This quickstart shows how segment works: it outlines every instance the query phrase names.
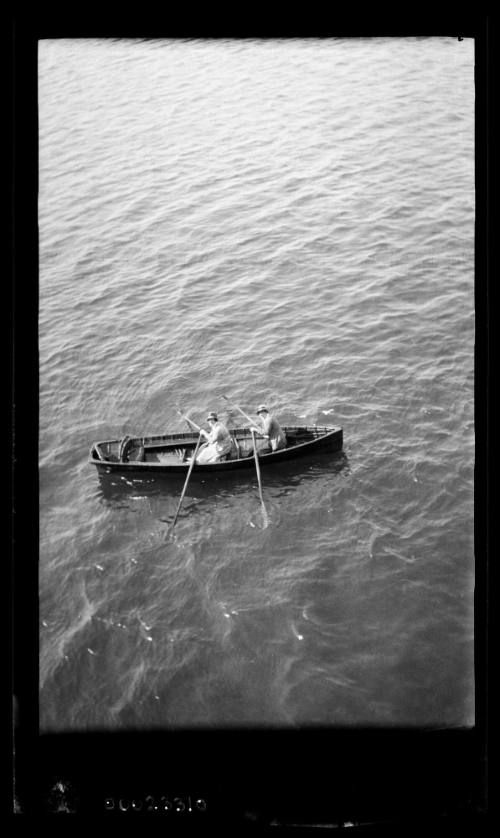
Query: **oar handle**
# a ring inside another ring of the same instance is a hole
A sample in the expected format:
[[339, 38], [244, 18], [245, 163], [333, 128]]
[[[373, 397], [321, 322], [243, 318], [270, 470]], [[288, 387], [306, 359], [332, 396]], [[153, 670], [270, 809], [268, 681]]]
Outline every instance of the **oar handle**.
[[[256, 421], [246, 414], [238, 405], [233, 405], [243, 416], [249, 422], [252, 424]], [[230, 402], [229, 398], [227, 396], [223, 395], [222, 396], [222, 397], [225, 401]]]
[[196, 459], [196, 458], [202, 437], [201, 433], [200, 433], [188, 471], [186, 479], [176, 512], [172, 525], [172, 530], [175, 525], [182, 503], [188, 484]]
[[199, 425], [192, 420], [186, 415], [184, 414], [179, 410], [177, 410], [178, 414], [197, 430], [200, 431], [201, 429]]

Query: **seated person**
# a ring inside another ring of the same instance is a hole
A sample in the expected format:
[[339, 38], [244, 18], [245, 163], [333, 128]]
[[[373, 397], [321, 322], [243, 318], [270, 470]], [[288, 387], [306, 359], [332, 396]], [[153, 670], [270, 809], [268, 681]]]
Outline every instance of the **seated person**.
[[269, 440], [270, 450], [275, 451], [286, 447], [287, 442], [285, 433], [281, 427], [277, 419], [270, 413], [265, 405], [260, 405], [257, 409], [257, 414], [261, 422], [261, 428], [253, 426], [249, 430], [253, 430], [261, 436]]
[[200, 448], [195, 461], [199, 464], [215, 463], [224, 458], [230, 451], [233, 445], [232, 438], [228, 430], [218, 419], [216, 413], [212, 412], [206, 417], [210, 425], [210, 433], [202, 429], [200, 434], [205, 437], [206, 441]]

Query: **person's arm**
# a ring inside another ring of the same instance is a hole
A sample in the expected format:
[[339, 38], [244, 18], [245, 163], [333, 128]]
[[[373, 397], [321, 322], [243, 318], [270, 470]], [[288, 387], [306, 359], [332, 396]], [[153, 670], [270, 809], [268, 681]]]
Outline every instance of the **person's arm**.
[[261, 434], [264, 438], [268, 439], [270, 438], [270, 434], [272, 427], [272, 419], [268, 414], [262, 421], [262, 425]]
[[208, 442], [211, 443], [222, 442], [225, 438], [230, 436], [229, 433], [225, 427], [219, 424], [217, 424], [212, 428], [210, 433], [207, 437]]
[[263, 422], [261, 427], [259, 428], [255, 426], [251, 426], [248, 430], [253, 431], [261, 437], [268, 438], [269, 438], [269, 434], [267, 433], [266, 432], [265, 426], [265, 422]]

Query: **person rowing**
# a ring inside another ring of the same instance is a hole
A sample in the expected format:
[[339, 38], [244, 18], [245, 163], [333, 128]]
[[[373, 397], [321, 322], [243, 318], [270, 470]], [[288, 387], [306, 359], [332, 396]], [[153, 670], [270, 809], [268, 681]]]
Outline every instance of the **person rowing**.
[[271, 451], [275, 451], [286, 447], [287, 442], [286, 435], [275, 416], [270, 413], [266, 406], [262, 404], [258, 407], [256, 412], [259, 418], [261, 425], [260, 427], [252, 426], [250, 430], [269, 440]]
[[199, 464], [215, 463], [221, 460], [230, 452], [232, 445], [232, 439], [230, 433], [223, 423], [219, 421], [216, 413], [210, 412], [207, 418], [210, 428], [210, 433], [201, 428], [200, 435], [204, 437], [206, 441], [200, 448], [196, 460]]

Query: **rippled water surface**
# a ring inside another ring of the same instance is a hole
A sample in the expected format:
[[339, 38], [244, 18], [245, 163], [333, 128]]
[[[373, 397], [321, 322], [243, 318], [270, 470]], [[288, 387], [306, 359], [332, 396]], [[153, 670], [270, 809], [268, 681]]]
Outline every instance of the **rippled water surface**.
[[[389, 39], [228, 41], [57, 40], [39, 43], [40, 184], [40, 723], [43, 730], [270, 724], [462, 725], [474, 723], [473, 655], [474, 45], [469, 39]], [[345, 451], [261, 470], [270, 525], [264, 529], [255, 474], [191, 482], [173, 535], [162, 520], [174, 516], [183, 481], [100, 480], [86, 459], [93, 440], [187, 429], [175, 406], [202, 423], [213, 408], [233, 427], [245, 421], [220, 395], [249, 412], [265, 400], [286, 424], [341, 424]]]

